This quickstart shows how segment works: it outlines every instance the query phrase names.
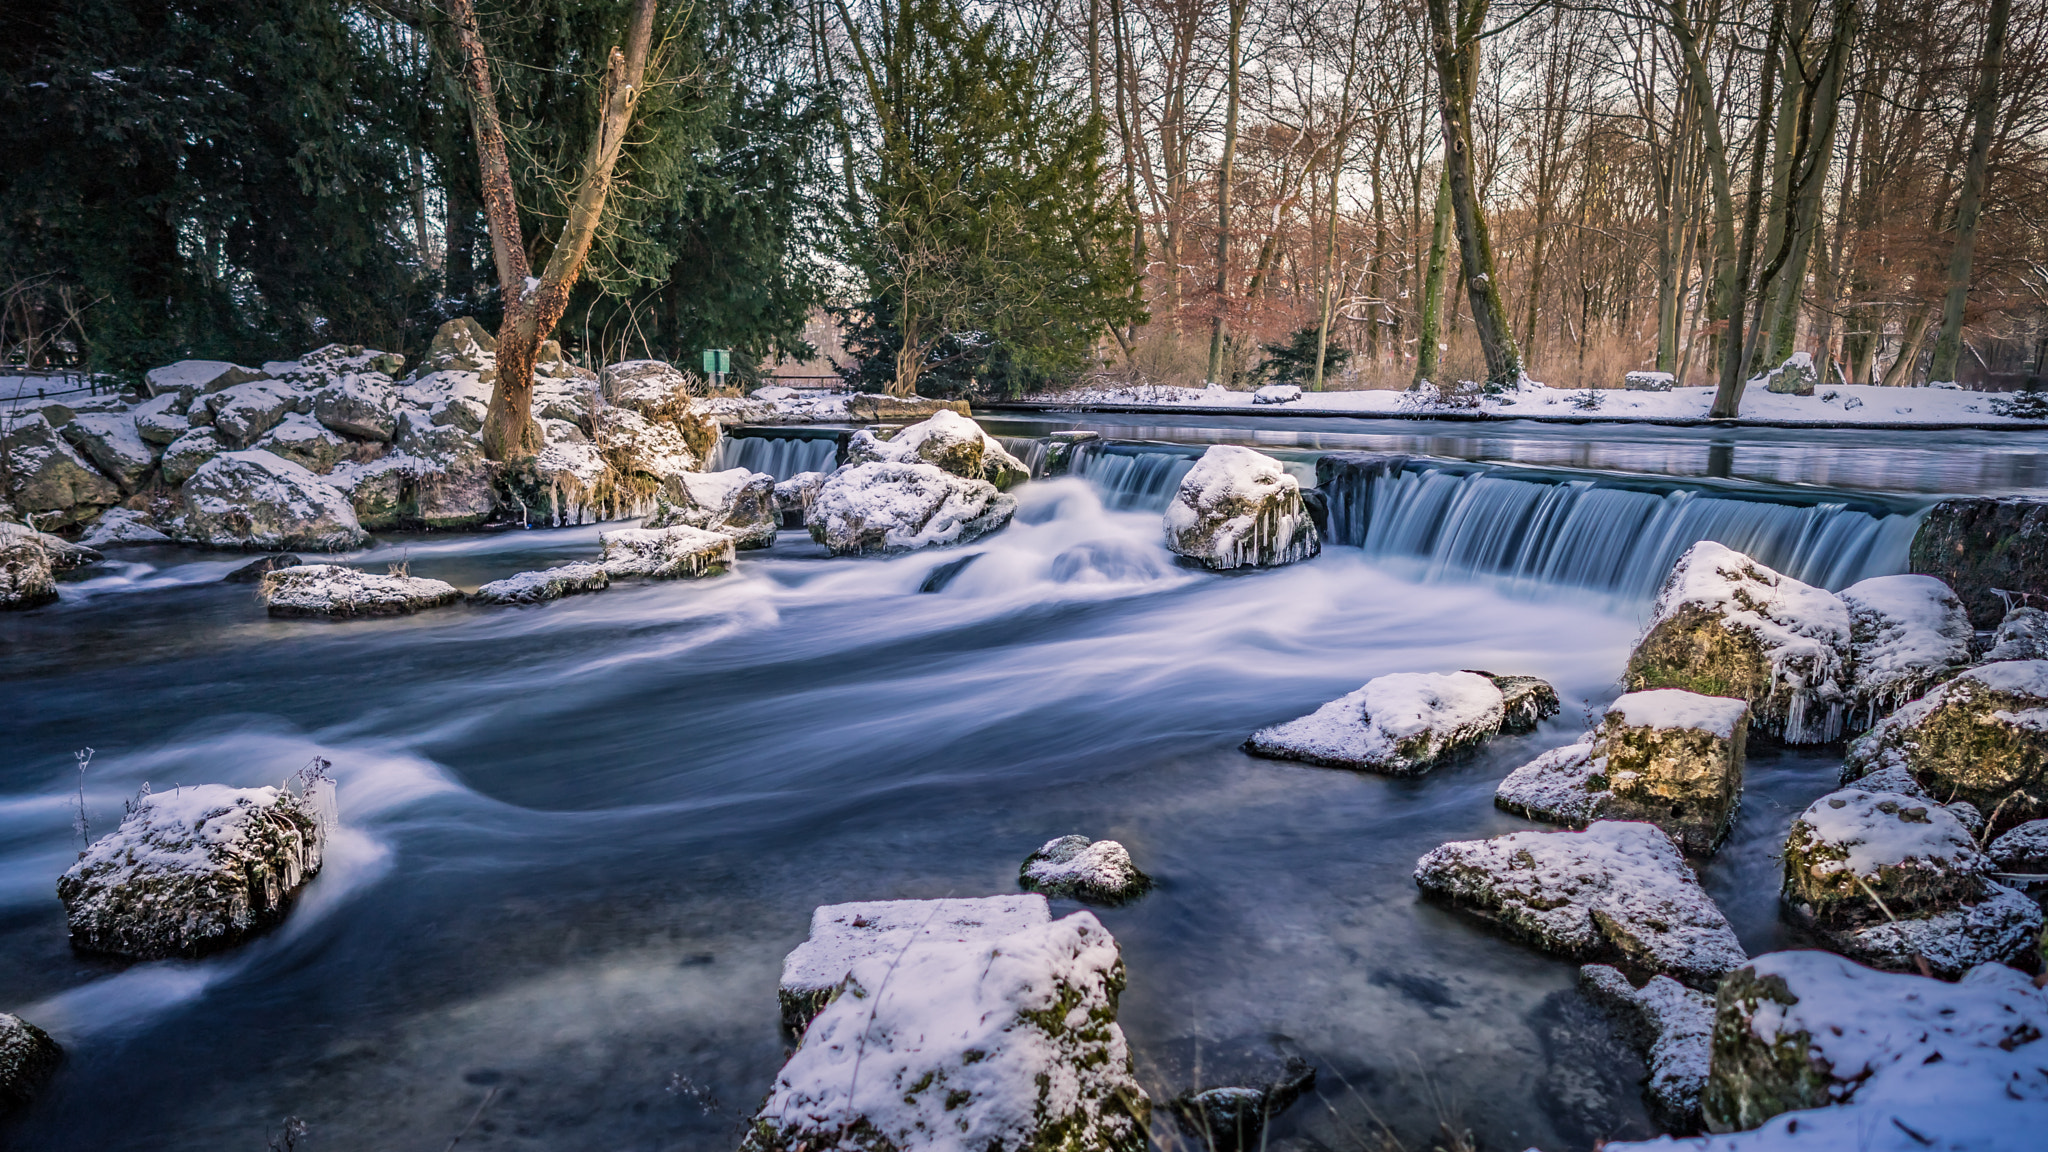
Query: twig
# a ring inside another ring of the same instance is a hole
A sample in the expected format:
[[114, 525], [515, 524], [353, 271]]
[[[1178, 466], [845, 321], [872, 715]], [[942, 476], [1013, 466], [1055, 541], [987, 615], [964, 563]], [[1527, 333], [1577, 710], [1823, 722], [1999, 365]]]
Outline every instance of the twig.
[[463, 1128], [451, 1139], [444, 1152], [452, 1152], [460, 1142], [475, 1125], [479, 1121], [485, 1110], [492, 1101], [499, 1090], [497, 1086], [492, 1086], [487, 1092], [483, 1100]]

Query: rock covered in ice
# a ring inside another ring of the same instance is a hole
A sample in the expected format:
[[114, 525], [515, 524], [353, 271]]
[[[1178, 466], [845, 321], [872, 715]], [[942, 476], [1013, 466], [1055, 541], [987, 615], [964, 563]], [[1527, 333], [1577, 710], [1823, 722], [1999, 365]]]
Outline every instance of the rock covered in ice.
[[1976, 628], [1995, 628], [2014, 601], [2041, 603], [2048, 597], [2048, 500], [2013, 497], [1964, 497], [1940, 501], [1924, 515], [1910, 549], [1910, 571], [1938, 576], [1958, 594]]
[[1711, 1044], [1715, 1020], [1715, 1000], [1711, 994], [1690, 989], [1665, 976], [1654, 976], [1639, 989], [1616, 968], [1593, 963], [1580, 968], [1579, 989], [1614, 1016], [1630, 1040], [1643, 1055], [1649, 1071], [1643, 1094], [1655, 1117], [1669, 1130], [1697, 1131], [1702, 1127], [1701, 1097], [1709, 1072]]
[[1020, 883], [1023, 888], [1056, 898], [1067, 898], [1118, 905], [1139, 895], [1150, 887], [1150, 878], [1136, 868], [1126, 847], [1113, 840], [1091, 841], [1084, 835], [1067, 835], [1047, 842], [1026, 859], [1020, 869]]
[[710, 577], [724, 573], [735, 563], [735, 540], [729, 535], [683, 526], [660, 528], [622, 529], [601, 534], [602, 553], [600, 562], [610, 577], [643, 577], [661, 579]]
[[1419, 859], [1414, 879], [1424, 892], [1473, 911], [1549, 951], [1582, 960], [1612, 961], [1642, 972], [1663, 973], [1693, 987], [1705, 988], [1746, 958], [1728, 922], [1702, 888], [1673, 841], [1655, 825], [1597, 820], [1582, 832], [1518, 832], [1491, 839], [1446, 843]]
[[1244, 747], [1256, 755], [1394, 775], [1416, 775], [1498, 733], [1504, 717], [1503, 695], [1490, 679], [1472, 672], [1448, 674], [1398, 673], [1375, 678], [1360, 689], [1325, 704], [1307, 716], [1255, 732]]
[[351, 449], [351, 442], [309, 417], [291, 413], [257, 441], [255, 447], [299, 464], [317, 474], [325, 474], [331, 471]]
[[927, 463], [895, 463], [878, 461], [842, 467], [826, 478], [811, 506], [805, 523], [813, 538], [835, 554], [905, 551], [928, 546], [966, 543], [1005, 526], [1016, 511], [1016, 499], [985, 481], [957, 476]]
[[786, 956], [778, 989], [783, 1021], [792, 1034], [800, 1034], [836, 993], [856, 962], [867, 957], [896, 955], [914, 940], [962, 942], [994, 940], [1018, 931], [1051, 923], [1046, 897], [1030, 894], [958, 899], [867, 901], [821, 906], [814, 910], [807, 939]]
[[2048, 1059], [2038, 1046], [2048, 1031], [2048, 998], [2023, 974], [2000, 964], [1979, 965], [1953, 984], [1913, 975], [1878, 972], [1827, 952], [1792, 951], [1764, 954], [1730, 974], [1717, 992], [1712, 1067], [1703, 1098], [1706, 1121], [1715, 1131], [1753, 1129], [1785, 1113], [1796, 1113], [1745, 1140], [1703, 1146], [1758, 1150], [1785, 1147], [1816, 1149], [1894, 1147], [1894, 1132], [1908, 1135], [1896, 1147], [1991, 1148], [2002, 1145], [1968, 1138], [1974, 1112], [1988, 1105], [2005, 1123], [2037, 1137], [2048, 1099]]
[[78, 415], [62, 428], [62, 435], [103, 473], [116, 481], [124, 492], [134, 492], [143, 485], [155, 469], [161, 449], [142, 438], [132, 414], [124, 413], [87, 413]]
[[2010, 660], [2048, 660], [2048, 613], [2040, 609], [2021, 606], [2008, 612], [1994, 632], [1991, 645], [1983, 657], [1984, 662], [2000, 662]]
[[1840, 736], [1848, 698], [1851, 632], [1848, 610], [1839, 596], [1786, 577], [1719, 543], [1700, 540], [1679, 559], [1657, 598], [1649, 627], [1631, 654], [1624, 680], [1629, 689], [1674, 688], [1705, 695], [1744, 698], [1752, 708], [1752, 724], [1793, 744], [1826, 742]]
[[225, 452], [207, 461], [181, 486], [179, 510], [165, 529], [174, 539], [223, 549], [339, 551], [363, 546], [367, 539], [346, 497], [301, 465], [263, 450]]
[[469, 597], [472, 602], [495, 604], [528, 604], [545, 602], [573, 594], [603, 590], [609, 586], [610, 575], [601, 563], [577, 562], [542, 570], [525, 572], [483, 585]]
[[171, 538], [156, 528], [145, 514], [129, 509], [117, 507], [106, 510], [80, 538], [80, 544], [97, 549], [144, 545], [169, 544]]
[[1971, 668], [1896, 711], [1850, 745], [1842, 774], [1846, 784], [1879, 769], [1902, 768], [1932, 795], [1970, 803], [2001, 828], [2048, 816], [2048, 661], [2005, 661]]
[[228, 449], [211, 426], [192, 429], [165, 448], [160, 461], [160, 476], [166, 484], [174, 486], [182, 485], [204, 465]]
[[212, 424], [223, 443], [232, 448], [245, 448], [252, 445], [299, 405], [300, 399], [288, 386], [280, 382], [264, 380], [240, 384], [205, 398], [205, 408], [212, 416]]
[[218, 785], [187, 786], [138, 798], [117, 830], [95, 842], [58, 882], [58, 895], [67, 908], [72, 944], [79, 949], [145, 959], [198, 955], [224, 948], [283, 919], [300, 887], [320, 871], [324, 841], [333, 818], [331, 783], [315, 782], [304, 796], [270, 787], [241, 789]]
[[653, 528], [683, 525], [733, 536], [737, 549], [767, 548], [774, 543], [779, 521], [775, 500], [775, 481], [771, 474], [754, 472], [742, 467], [714, 473], [683, 473], [670, 478], [657, 502], [656, 512], [645, 520], [645, 527]]
[[2000, 871], [2024, 873], [2048, 873], [2048, 819], [2032, 820], [2014, 827], [1991, 842], [1986, 849], [1986, 853]]
[[1070, 1149], [1076, 1152], [1140, 1152], [1146, 1147], [1149, 1100], [1133, 1074], [1130, 1051], [1116, 1019], [1117, 999], [1126, 979], [1116, 942], [1091, 913], [1083, 911], [1050, 923], [1024, 927], [995, 939], [951, 940], [915, 939], [893, 955], [871, 955], [855, 960], [839, 994], [810, 1024], [740, 1146], [746, 1152], [795, 1152], [799, 1149], [853, 1148], [907, 1152], [980, 1152], [991, 1149]]
[[391, 441], [397, 432], [397, 390], [390, 380], [380, 374], [351, 373], [313, 394], [312, 415], [321, 424], [338, 433], [374, 441]]
[[1299, 400], [1303, 394], [1299, 385], [1285, 384], [1272, 384], [1256, 389], [1252, 394], [1253, 404], [1267, 405], [1287, 403]]
[[32, 609], [54, 602], [58, 599], [49, 555], [39, 539], [40, 534], [22, 525], [0, 521], [0, 611]]
[[1959, 598], [1937, 578], [1921, 575], [1893, 575], [1868, 579], [1849, 586], [1840, 595], [1850, 614], [1853, 662], [1852, 711], [1859, 726], [1867, 727], [1880, 716], [1917, 697], [1954, 669], [1969, 664], [1973, 630]]
[[260, 579], [260, 590], [270, 615], [282, 617], [344, 617], [401, 615], [453, 603], [462, 597], [458, 590], [443, 581], [397, 574], [376, 574], [340, 565], [317, 564], [271, 570]]
[[1272, 458], [1238, 445], [1211, 445], [1183, 479], [1163, 518], [1168, 549], [1213, 570], [1274, 566], [1312, 558], [1320, 552], [1321, 540], [1303, 502], [1299, 482]]
[[874, 461], [901, 463], [928, 463], [956, 476], [985, 480], [1005, 490], [1029, 478], [1029, 468], [983, 430], [975, 420], [949, 409], [939, 409], [922, 421], [903, 428], [885, 441], [866, 429], [856, 432], [847, 446], [847, 460], [851, 465]]
[[827, 478], [827, 473], [812, 471], [799, 473], [784, 481], [776, 482], [774, 489], [775, 504], [785, 526], [802, 526]]
[[24, 514], [35, 514], [38, 523], [47, 528], [90, 519], [101, 508], [121, 501], [120, 487], [99, 472], [64, 439], [40, 411], [23, 414], [0, 413], [0, 497]]
[[62, 1057], [61, 1048], [41, 1029], [11, 1014], [0, 1013], [0, 1121], [24, 1106], [51, 1076]]
[[1485, 672], [1477, 672], [1493, 682], [1503, 695], [1504, 718], [1500, 730], [1505, 733], [1516, 734], [1534, 731], [1543, 720], [1561, 712], [1561, 703], [1553, 686], [1538, 677], [1509, 675], [1499, 676]]

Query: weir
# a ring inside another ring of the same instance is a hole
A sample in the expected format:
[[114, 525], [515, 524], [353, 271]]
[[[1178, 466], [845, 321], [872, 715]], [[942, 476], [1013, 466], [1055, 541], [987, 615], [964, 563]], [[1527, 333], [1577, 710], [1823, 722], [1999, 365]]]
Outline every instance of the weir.
[[806, 471], [831, 471], [837, 464], [843, 432], [828, 429], [824, 435], [806, 435], [789, 432], [776, 433], [752, 429], [738, 429], [721, 438], [706, 471], [718, 471], [739, 467], [770, 474], [779, 482]]

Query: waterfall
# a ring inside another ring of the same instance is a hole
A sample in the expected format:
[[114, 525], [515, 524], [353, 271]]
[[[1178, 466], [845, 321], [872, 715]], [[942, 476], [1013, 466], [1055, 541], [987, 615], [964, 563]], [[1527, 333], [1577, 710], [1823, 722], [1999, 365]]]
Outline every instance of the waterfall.
[[1199, 445], [1179, 450], [1164, 446], [1142, 446], [1089, 440], [1073, 447], [1068, 474], [1086, 480], [1100, 492], [1106, 507], [1121, 511], [1164, 511], [1182, 480], [1205, 448]]
[[1032, 478], [1042, 477], [1048, 453], [1048, 444], [1046, 440], [1032, 437], [1016, 437], [1005, 436], [996, 438], [1005, 449], [1024, 463]]
[[803, 438], [795, 437], [729, 436], [721, 437], [706, 471], [719, 471], [739, 467], [770, 474], [779, 482], [806, 471], [830, 471], [836, 466], [838, 443], [835, 437]]
[[1835, 590], [1866, 577], [1902, 572], [1919, 516], [1910, 509], [1781, 490], [1740, 492], [1677, 481], [1553, 475], [1475, 465], [1453, 465], [1396, 456], [1341, 454], [1324, 457], [1317, 468], [1330, 504], [1329, 535], [1333, 543], [1356, 545], [1369, 555], [1417, 568], [1424, 579], [1489, 576], [1532, 585], [1588, 589], [1635, 601], [1653, 597], [1678, 556], [1698, 540], [1713, 539], [1804, 582]]

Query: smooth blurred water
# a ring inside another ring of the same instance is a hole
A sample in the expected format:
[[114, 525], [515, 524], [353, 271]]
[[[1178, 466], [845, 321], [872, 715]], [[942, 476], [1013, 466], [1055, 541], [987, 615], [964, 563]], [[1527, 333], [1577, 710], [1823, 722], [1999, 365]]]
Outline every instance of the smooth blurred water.
[[[1158, 1054], [1279, 1033], [1316, 1055], [1323, 1084], [1276, 1129], [1274, 1148], [1366, 1148], [1380, 1123], [1415, 1141], [1449, 1120], [1492, 1148], [1585, 1149], [1602, 1137], [1648, 1134], [1626, 1053], [1572, 989], [1575, 969], [1416, 898], [1413, 861], [1438, 843], [1528, 826], [1492, 808], [1491, 789], [1513, 766], [1571, 739], [1613, 694], [1642, 609], [1593, 600], [1533, 602], [1487, 583], [1400, 575], [1350, 547], [1283, 570], [1221, 576], [1177, 567], [1161, 546], [1158, 514], [1112, 510], [1084, 479], [1029, 483], [1015, 525], [966, 550], [835, 561], [795, 531], [714, 581], [630, 585], [537, 608], [452, 608], [408, 618], [337, 623], [267, 619], [247, 586], [219, 582], [243, 558], [132, 550], [49, 609], [0, 617], [0, 1007], [47, 1026], [70, 1050], [55, 1084], [1, 1140], [32, 1149], [258, 1149], [287, 1115], [311, 1124], [303, 1149], [472, 1149], [729, 1149], [781, 1063], [775, 978], [819, 902], [1013, 892], [1019, 861], [1046, 839], [1073, 832], [1121, 840], [1162, 886], [1132, 906], [1098, 913], [1121, 942], [1131, 977], [1122, 1019], [1154, 1092], [1171, 1093]], [[140, 785], [276, 783], [317, 754], [333, 761], [345, 827], [326, 868], [283, 928], [218, 959], [125, 966], [71, 953], [53, 883], [81, 846], [71, 830], [75, 748], [98, 749], [85, 783], [94, 830], [109, 829]], [[1465, 668], [1546, 676], [1568, 701], [1565, 716], [1418, 780], [1393, 780], [1246, 757], [1237, 747], [1251, 729], [1297, 715], [1382, 673]], [[1738, 837], [1704, 872], [1753, 951], [1780, 944], [1772, 857], [1794, 813], [1830, 786], [1837, 755], [1755, 749]], [[354, 559], [473, 585], [596, 550], [597, 527], [394, 540]], [[936, 568], [975, 556], [937, 593], [919, 593]]]

